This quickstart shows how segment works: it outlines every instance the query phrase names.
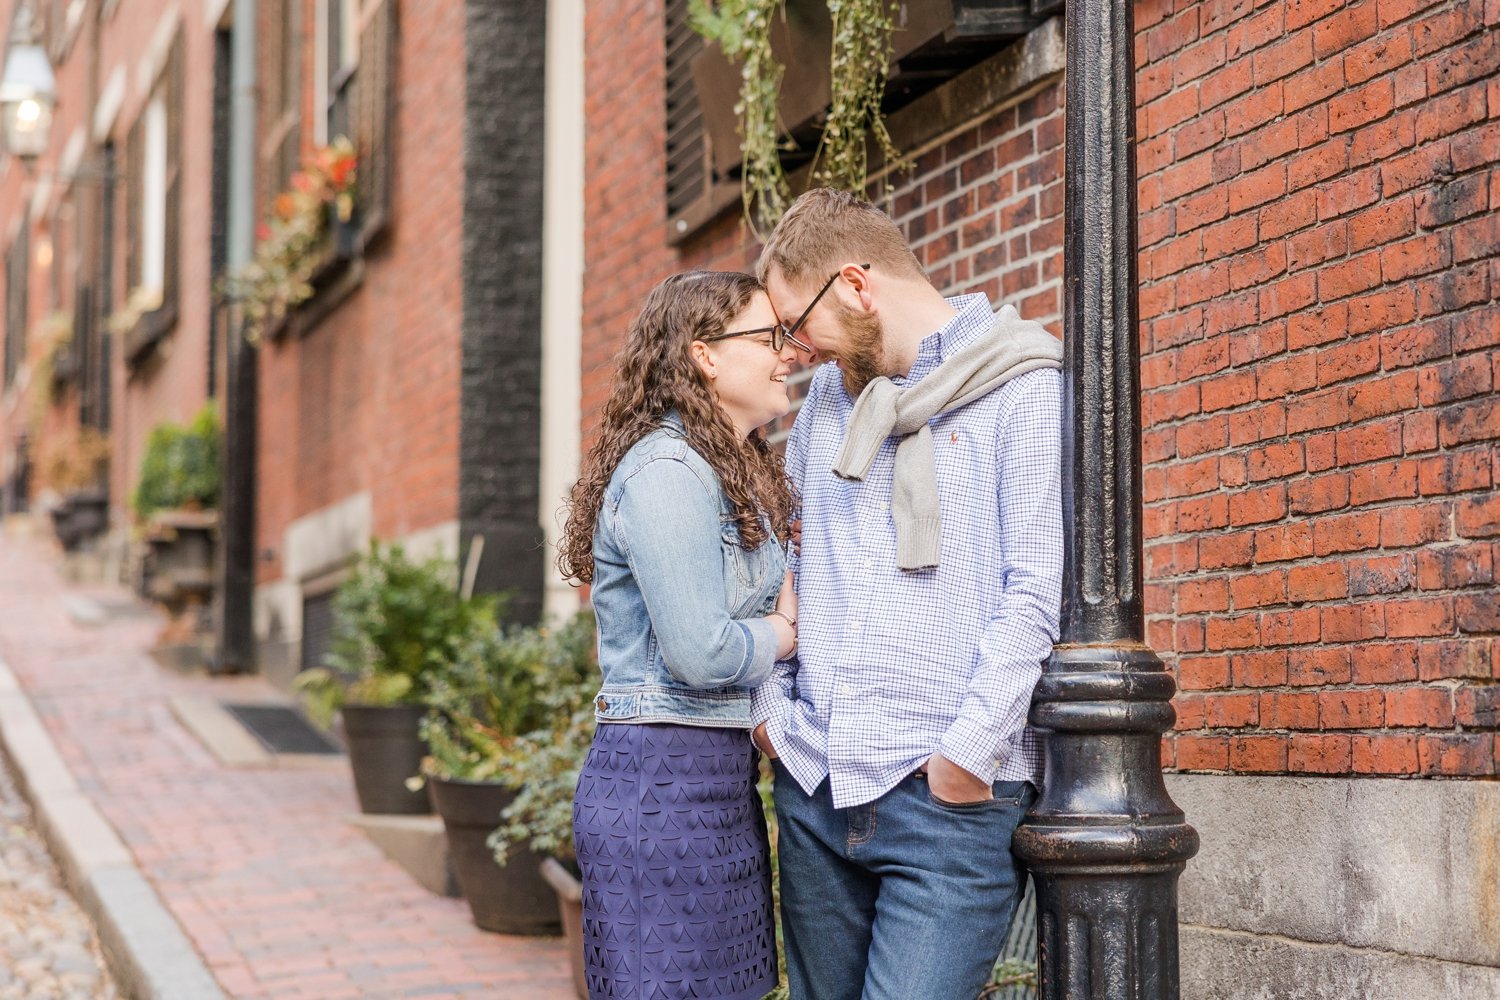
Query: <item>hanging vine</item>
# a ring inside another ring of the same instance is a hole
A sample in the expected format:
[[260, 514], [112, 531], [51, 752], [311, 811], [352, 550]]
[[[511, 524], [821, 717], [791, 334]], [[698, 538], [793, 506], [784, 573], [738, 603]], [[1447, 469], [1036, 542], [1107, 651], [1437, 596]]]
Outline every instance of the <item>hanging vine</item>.
[[[778, 103], [784, 69], [771, 48], [772, 17], [784, 15], [784, 0], [688, 0], [692, 29], [709, 41], [717, 44], [731, 62], [741, 63], [741, 96], [734, 110], [738, 116], [742, 155], [742, 202], [747, 223], [759, 238], [775, 226], [792, 198], [780, 154], [796, 146], [782, 139]], [[872, 139], [890, 166], [907, 166], [888, 133], [881, 110], [892, 49], [892, 0], [827, 0], [833, 30], [831, 54], [831, 107], [809, 172], [813, 183], [864, 194], [868, 179], [869, 144]]]
[[747, 223], [758, 236], [773, 229], [790, 202], [790, 190], [780, 158], [781, 149], [778, 101], [784, 68], [771, 50], [771, 19], [780, 12], [783, 0], [721, 0], [712, 6], [708, 0], [689, 0], [689, 13], [693, 29], [706, 39], [717, 43], [730, 61], [742, 63], [740, 98], [734, 109], [739, 119], [743, 164], [741, 180], [742, 202]]
[[881, 111], [892, 48], [893, 19], [889, 0], [827, 0], [833, 26], [830, 111], [813, 162], [812, 183], [863, 194], [868, 181], [869, 138], [873, 139], [889, 165], [901, 165], [903, 161], [890, 136]]

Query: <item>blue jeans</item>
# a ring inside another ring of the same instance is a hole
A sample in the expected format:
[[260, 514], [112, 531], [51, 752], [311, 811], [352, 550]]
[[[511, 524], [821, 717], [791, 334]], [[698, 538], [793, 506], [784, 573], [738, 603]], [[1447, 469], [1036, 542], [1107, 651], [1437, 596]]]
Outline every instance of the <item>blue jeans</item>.
[[877, 801], [845, 809], [834, 809], [827, 779], [809, 797], [778, 763], [774, 790], [779, 829], [782, 919], [792, 1000], [975, 1000], [1002, 948], [1023, 887], [1023, 870], [1010, 851], [1012, 833], [1036, 795], [1027, 782], [996, 782], [993, 801], [953, 806], [933, 798], [922, 775], [911, 775]]

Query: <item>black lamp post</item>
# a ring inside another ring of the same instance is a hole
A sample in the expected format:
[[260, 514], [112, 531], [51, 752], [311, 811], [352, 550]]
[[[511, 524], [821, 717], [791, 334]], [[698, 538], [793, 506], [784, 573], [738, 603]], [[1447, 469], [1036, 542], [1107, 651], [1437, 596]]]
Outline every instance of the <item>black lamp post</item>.
[[1065, 561], [1061, 636], [1035, 693], [1030, 719], [1044, 737], [1047, 773], [1043, 795], [1015, 836], [1014, 847], [1037, 878], [1041, 1000], [1174, 1000], [1179, 996], [1177, 878], [1198, 847], [1198, 836], [1168, 795], [1161, 773], [1160, 737], [1174, 722], [1172, 677], [1145, 641], [1142, 595], [1139, 381], [1132, 11], [1129, 0], [1068, 0], [1066, 130], [1064, 487]]

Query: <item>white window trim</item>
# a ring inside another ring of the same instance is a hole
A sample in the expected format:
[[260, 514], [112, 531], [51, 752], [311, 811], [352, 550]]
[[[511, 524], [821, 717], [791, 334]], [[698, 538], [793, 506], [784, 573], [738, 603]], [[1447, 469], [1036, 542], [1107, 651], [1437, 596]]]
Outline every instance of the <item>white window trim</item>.
[[363, 24], [359, 0], [317, 0], [314, 31], [314, 82], [313, 87], [315, 115], [313, 126], [313, 142], [319, 146], [326, 146], [335, 137], [329, 134], [328, 115], [330, 105], [329, 80], [331, 74], [328, 62], [328, 37], [330, 4], [339, 3], [343, 17], [344, 30], [341, 39], [341, 59], [340, 68], [353, 67], [357, 69], [358, 59], [358, 43]]
[[143, 112], [142, 218], [140, 288], [160, 293], [164, 288], [166, 256], [166, 211], [168, 110], [165, 95], [159, 92], [153, 95]]

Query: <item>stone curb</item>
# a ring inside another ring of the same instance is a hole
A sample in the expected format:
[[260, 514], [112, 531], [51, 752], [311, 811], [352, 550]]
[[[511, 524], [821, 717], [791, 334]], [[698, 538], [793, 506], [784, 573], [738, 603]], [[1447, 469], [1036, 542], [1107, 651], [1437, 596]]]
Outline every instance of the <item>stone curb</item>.
[[139, 1000], [225, 1000], [225, 995], [172, 914], [167, 910], [108, 821], [79, 788], [27, 696], [9, 667], [0, 659], [0, 747], [15, 774], [19, 788], [31, 806], [38, 827], [74, 896], [95, 923], [106, 958], [123, 995]]

